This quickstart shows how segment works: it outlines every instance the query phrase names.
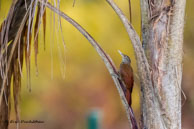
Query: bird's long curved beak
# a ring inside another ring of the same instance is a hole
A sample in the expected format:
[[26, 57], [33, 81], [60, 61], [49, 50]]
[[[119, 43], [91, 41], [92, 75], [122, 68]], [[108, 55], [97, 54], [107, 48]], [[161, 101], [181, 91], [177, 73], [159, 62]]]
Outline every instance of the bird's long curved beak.
[[123, 57], [124, 57], [124, 54], [119, 50], [118, 49], [119, 54]]

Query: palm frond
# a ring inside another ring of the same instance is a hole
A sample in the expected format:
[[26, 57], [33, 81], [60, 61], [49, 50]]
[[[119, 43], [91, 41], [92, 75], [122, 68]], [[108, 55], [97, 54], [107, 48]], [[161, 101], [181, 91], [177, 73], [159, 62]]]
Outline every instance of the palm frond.
[[[14, 105], [16, 116], [16, 120], [18, 121], [20, 120], [19, 101], [19, 95], [21, 87], [21, 80], [23, 63], [23, 59], [25, 58], [27, 73], [28, 83], [28, 87], [31, 91], [30, 80], [30, 74], [31, 50], [32, 32], [34, 28], [34, 46], [36, 58], [36, 63], [37, 65], [38, 43], [38, 34], [41, 22], [41, 19], [43, 19], [44, 39], [45, 41], [46, 25], [46, 17], [45, 6], [39, 3], [38, 0], [13, 0], [10, 10], [7, 17], [1, 25], [0, 28], [0, 86], [1, 84], [0, 91], [0, 121], [4, 121], [9, 120], [10, 108], [11, 107], [10, 102], [10, 84], [13, 77], [13, 93]], [[0, 128], [8, 129], [8, 122], [0, 122]], [[37, 8], [37, 13], [35, 12]]]

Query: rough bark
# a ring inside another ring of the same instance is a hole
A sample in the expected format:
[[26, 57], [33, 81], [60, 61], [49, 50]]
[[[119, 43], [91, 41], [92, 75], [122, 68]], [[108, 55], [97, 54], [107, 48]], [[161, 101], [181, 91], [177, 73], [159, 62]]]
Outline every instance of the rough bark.
[[[152, 74], [152, 82], [154, 87], [155, 93], [158, 99], [160, 105], [160, 109], [162, 112], [161, 116], [163, 117], [164, 123], [166, 128], [171, 129], [181, 129], [181, 90], [182, 68], [182, 56], [183, 36], [184, 16], [185, 4], [185, 0], [180, 1], [176, 0], [141, 0], [142, 22], [142, 29], [143, 45], [147, 58], [148, 58]], [[142, 111], [147, 112], [144, 106], [143, 106], [145, 101], [142, 96]], [[143, 112], [142, 119], [145, 120], [145, 116]], [[143, 120], [144, 126], [150, 123], [145, 124]]]

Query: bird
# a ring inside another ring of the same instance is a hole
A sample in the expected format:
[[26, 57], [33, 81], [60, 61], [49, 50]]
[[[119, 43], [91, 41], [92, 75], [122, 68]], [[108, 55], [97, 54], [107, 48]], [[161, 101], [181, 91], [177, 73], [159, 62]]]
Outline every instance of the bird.
[[130, 57], [124, 54], [120, 51], [118, 50], [119, 53], [122, 57], [122, 61], [120, 65], [119, 71], [118, 72], [121, 79], [124, 83], [126, 87], [126, 90], [123, 92], [125, 92], [125, 96], [129, 105], [130, 107], [132, 103], [131, 93], [132, 94], [133, 87], [134, 83], [133, 70], [131, 66], [131, 59], [129, 58]]

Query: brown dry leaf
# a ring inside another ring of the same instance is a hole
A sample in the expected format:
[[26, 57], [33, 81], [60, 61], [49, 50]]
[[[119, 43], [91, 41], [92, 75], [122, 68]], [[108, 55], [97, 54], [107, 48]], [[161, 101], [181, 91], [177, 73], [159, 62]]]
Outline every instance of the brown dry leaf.
[[45, 48], [46, 34], [46, 8], [43, 15], [43, 28], [44, 42], [44, 50], [47, 48]]
[[31, 34], [29, 37], [29, 46], [28, 43], [28, 36], [27, 31], [28, 33], [28, 27], [26, 27], [30, 24], [26, 25], [25, 30], [24, 38], [25, 38], [24, 46], [25, 58], [26, 65], [27, 79], [27, 86], [29, 89], [29, 91], [31, 91], [31, 87], [30, 84], [31, 86], [30, 79], [30, 59], [31, 45]]
[[38, 50], [38, 37], [39, 29], [40, 15], [40, 6], [38, 6], [37, 15], [36, 16], [36, 20], [34, 28], [34, 46], [35, 56], [35, 60], [36, 70], [38, 74], [37, 58]]

